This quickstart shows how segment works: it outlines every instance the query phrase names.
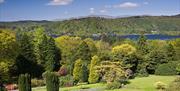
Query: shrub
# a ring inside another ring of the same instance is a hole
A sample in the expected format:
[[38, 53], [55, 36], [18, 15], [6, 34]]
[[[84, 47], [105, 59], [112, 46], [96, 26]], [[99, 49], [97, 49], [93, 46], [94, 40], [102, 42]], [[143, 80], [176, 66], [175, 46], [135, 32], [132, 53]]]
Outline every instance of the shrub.
[[139, 72], [137, 74], [137, 76], [142, 77], [148, 77], [149, 75], [147, 71], [145, 70], [147, 69], [143, 69], [139, 70]]
[[73, 76], [69, 75], [65, 75], [67, 76], [62, 76], [58, 79], [60, 79], [60, 87], [68, 87], [73, 86]]
[[31, 91], [31, 79], [29, 74], [21, 74], [19, 77], [18, 81], [18, 85], [19, 91]]
[[155, 74], [158, 75], [176, 75], [177, 74], [176, 69], [176, 64], [174, 63], [165, 63], [167, 64], [163, 64], [159, 65], [155, 71]]
[[46, 87], [47, 91], [59, 91], [59, 79], [56, 73], [54, 72], [46, 72], [45, 76], [46, 78]]
[[67, 69], [64, 65], [59, 69], [58, 74], [61, 76], [66, 76], [68, 73]]
[[107, 85], [107, 89], [116, 89], [121, 88], [121, 83], [117, 81], [113, 81], [115, 82], [109, 83]]
[[165, 87], [168, 86], [164, 83], [159, 81], [160, 82], [156, 82], [155, 84], [155, 88], [159, 90], [163, 90], [167, 88]]
[[35, 78], [36, 79], [32, 79], [31, 82], [31, 86], [34, 87], [44, 86], [45, 84], [44, 80], [39, 79]]
[[167, 91], [179, 91], [180, 89], [180, 76], [178, 77], [171, 83], [170, 84], [166, 90]]

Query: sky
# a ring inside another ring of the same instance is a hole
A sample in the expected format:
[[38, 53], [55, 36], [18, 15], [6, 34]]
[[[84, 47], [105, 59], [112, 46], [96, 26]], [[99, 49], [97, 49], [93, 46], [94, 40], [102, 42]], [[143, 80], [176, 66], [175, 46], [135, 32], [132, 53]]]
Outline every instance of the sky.
[[129, 15], [127, 16], [140, 15], [171, 15], [180, 14], [180, 0], [0, 0], [0, 21], [9, 21], [30, 20], [47, 20], [66, 19], [76, 17], [94, 15], [98, 15], [117, 16], [124, 16]]

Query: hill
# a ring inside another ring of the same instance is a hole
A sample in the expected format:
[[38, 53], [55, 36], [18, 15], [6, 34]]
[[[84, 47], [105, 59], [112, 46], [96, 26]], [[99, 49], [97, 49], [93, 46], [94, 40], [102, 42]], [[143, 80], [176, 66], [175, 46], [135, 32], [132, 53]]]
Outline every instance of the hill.
[[27, 21], [7, 22], [0, 22], [0, 28], [9, 28], [13, 30], [22, 29], [28, 31], [33, 31], [36, 27], [40, 26], [44, 27], [47, 33], [51, 35], [61, 35], [65, 34], [72, 35], [76, 35], [80, 36], [85, 35], [89, 35], [101, 33], [123, 34], [138, 34], [142, 32], [149, 34], [163, 34], [176, 35], [180, 35], [180, 19], [179, 15], [174, 15], [176, 16], [135, 16], [120, 18], [107, 18], [103, 17], [93, 16], [78, 18], [74, 18], [69, 20], [57, 21]]

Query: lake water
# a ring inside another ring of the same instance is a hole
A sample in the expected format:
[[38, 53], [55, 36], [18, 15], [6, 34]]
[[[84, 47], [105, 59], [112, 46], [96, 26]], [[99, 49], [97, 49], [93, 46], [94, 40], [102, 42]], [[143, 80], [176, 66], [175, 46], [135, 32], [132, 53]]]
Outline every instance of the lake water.
[[[166, 40], [173, 39], [180, 38], [180, 35], [178, 36], [165, 35], [155, 34], [147, 34], [149, 35], [144, 35], [148, 38], [146, 39], [156, 40], [154, 39]], [[140, 36], [141, 35], [122, 35], [124, 36], [120, 36], [120, 38], [128, 38], [133, 40], [137, 40]]]

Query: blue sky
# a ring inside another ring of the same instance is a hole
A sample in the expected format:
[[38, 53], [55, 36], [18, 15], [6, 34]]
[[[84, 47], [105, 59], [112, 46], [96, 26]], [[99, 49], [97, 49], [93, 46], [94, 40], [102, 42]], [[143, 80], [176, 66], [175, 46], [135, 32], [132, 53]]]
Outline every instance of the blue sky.
[[85, 16], [92, 15], [105, 15], [114, 16], [135, 15], [172, 15], [179, 14], [180, 12], [180, 0], [0, 0], [0, 21], [7, 21], [28, 20], [48, 20], [61, 19], [65, 19], [73, 17]]

